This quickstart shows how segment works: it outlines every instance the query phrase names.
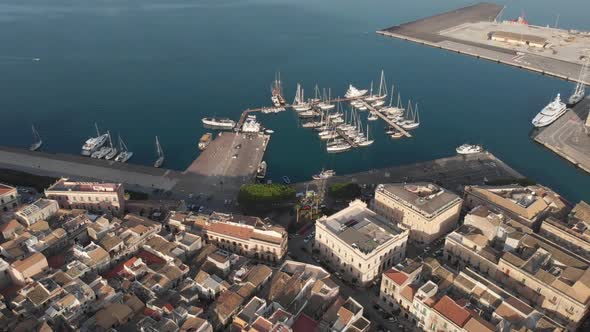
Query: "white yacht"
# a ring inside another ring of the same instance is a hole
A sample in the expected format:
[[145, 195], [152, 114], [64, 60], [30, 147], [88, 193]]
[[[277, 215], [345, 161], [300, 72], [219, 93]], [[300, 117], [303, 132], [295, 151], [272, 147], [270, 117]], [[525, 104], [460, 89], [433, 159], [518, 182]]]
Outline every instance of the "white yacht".
[[368, 91], [369, 90], [363, 89], [360, 90], [351, 85], [349, 85], [349, 87], [345, 95], [346, 98], [358, 98], [364, 96]]
[[252, 115], [249, 115], [242, 126], [242, 132], [249, 133], [257, 133], [261, 131], [261, 125], [256, 120], [256, 116]]
[[202, 122], [204, 126], [212, 129], [229, 130], [233, 129], [234, 128], [236, 123], [233, 120], [225, 118], [221, 119], [211, 118], [202, 118]]
[[[381, 74], [380, 81], [378, 90], [377, 94], [374, 95], [372, 89], [372, 83], [371, 85], [371, 89], [370, 96], [364, 99], [367, 100], [365, 101], [372, 102], [382, 100], [386, 98], [388, 93], [385, 79], [384, 72], [382, 69]], [[393, 88], [392, 91], [393, 93]]]
[[101, 159], [105, 157], [111, 150], [109, 147], [104, 146], [102, 147], [91, 154], [91, 158], [97, 159]]
[[335, 175], [337, 173], [333, 170], [323, 170], [318, 174], [316, 174], [311, 177], [315, 180], [317, 180], [326, 179]]
[[483, 148], [480, 146], [478, 145], [464, 144], [456, 148], [456, 152], [459, 154], [467, 155], [468, 154], [474, 154], [479, 153], [483, 151]]
[[344, 152], [349, 150], [351, 149], [351, 145], [347, 143], [342, 143], [340, 144], [327, 146], [327, 152], [332, 153]]
[[99, 149], [106, 143], [108, 139], [108, 135], [106, 133], [101, 135], [99, 131], [96, 122], [95, 124], [95, 128], [98, 136], [94, 137], [88, 138], [85, 142], [82, 148], [81, 154], [85, 156], [90, 156]]
[[565, 103], [561, 102], [560, 94], [557, 94], [556, 98], [550, 103], [546, 106], [533, 118], [532, 122], [533, 126], [538, 127], [544, 127], [552, 123], [565, 113], [567, 109]]
[[298, 82], [297, 87], [296, 94], [293, 102], [292, 105], [295, 111], [301, 112], [302, 111], [307, 111], [311, 109], [311, 105], [309, 103], [305, 102], [304, 95], [304, 91], [301, 87], [299, 83]]

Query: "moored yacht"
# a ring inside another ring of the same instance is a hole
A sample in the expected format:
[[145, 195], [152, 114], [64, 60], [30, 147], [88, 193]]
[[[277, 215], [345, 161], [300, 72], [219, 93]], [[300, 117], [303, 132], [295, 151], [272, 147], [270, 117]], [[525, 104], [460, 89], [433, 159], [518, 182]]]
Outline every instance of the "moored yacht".
[[220, 119], [212, 118], [202, 118], [202, 122], [204, 126], [212, 129], [229, 130], [233, 129], [235, 126], [235, 121], [225, 118]]
[[455, 149], [458, 154], [468, 155], [466, 154], [474, 154], [479, 153], [483, 151], [483, 149], [481, 146], [477, 145], [465, 144], [463, 144]]
[[533, 119], [532, 122], [533, 126], [538, 127], [544, 127], [552, 123], [565, 113], [567, 109], [565, 104], [561, 100], [559, 92], [555, 99], [541, 110]]
[[360, 90], [356, 88], [352, 85], [349, 85], [349, 87], [345, 95], [346, 98], [358, 98], [363, 96], [369, 91], [365, 89], [360, 89]]
[[133, 152], [129, 151], [128, 150], [126, 145], [120, 136], [118, 137], [119, 143], [119, 155], [116, 156], [115, 161], [124, 163], [128, 161], [133, 155]]
[[333, 170], [323, 170], [318, 174], [316, 174], [311, 177], [315, 180], [317, 180], [326, 179], [335, 175], [337, 173]]
[[84, 144], [82, 148], [81, 154], [85, 156], [90, 156], [99, 149], [106, 143], [108, 139], [108, 135], [106, 133], [104, 134], [100, 134], [97, 124], [95, 122], [95, 127], [97, 135], [96, 137], [92, 137], [87, 139]]

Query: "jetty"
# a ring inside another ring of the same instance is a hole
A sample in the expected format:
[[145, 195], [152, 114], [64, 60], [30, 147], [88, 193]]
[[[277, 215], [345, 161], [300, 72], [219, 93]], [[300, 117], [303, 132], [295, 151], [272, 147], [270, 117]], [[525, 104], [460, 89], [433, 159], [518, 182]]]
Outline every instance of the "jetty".
[[372, 106], [368, 103], [365, 101], [361, 99], [359, 99], [367, 109], [375, 114], [385, 122], [391, 127], [398, 131], [406, 137], [411, 138], [412, 136], [408, 131], [404, 129], [395, 122], [392, 120], [388, 118], [379, 110]]

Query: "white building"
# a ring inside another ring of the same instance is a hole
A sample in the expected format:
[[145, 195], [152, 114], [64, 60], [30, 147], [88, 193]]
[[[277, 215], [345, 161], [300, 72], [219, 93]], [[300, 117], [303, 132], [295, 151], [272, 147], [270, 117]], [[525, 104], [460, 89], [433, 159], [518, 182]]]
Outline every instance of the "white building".
[[48, 199], [40, 199], [21, 209], [15, 213], [15, 218], [25, 225], [29, 226], [41, 220], [45, 220], [54, 215], [59, 209], [57, 201]]
[[6, 185], [0, 183], [0, 212], [6, 212], [13, 209], [17, 207], [18, 203], [18, 196], [16, 188]]
[[362, 284], [367, 284], [389, 267], [393, 266], [405, 258], [406, 247], [409, 231], [401, 228], [388, 222], [367, 207], [365, 203], [359, 200], [354, 200], [348, 207], [329, 217], [325, 216], [317, 220], [316, 224], [315, 247], [325, 259], [338, 268], [345, 276]]
[[68, 209], [83, 209], [98, 213], [108, 213], [119, 216], [124, 213], [125, 207], [124, 189], [122, 184], [116, 183], [82, 182], [69, 181], [67, 178], [63, 178], [44, 191], [47, 198], [54, 199], [58, 201], [60, 207]]

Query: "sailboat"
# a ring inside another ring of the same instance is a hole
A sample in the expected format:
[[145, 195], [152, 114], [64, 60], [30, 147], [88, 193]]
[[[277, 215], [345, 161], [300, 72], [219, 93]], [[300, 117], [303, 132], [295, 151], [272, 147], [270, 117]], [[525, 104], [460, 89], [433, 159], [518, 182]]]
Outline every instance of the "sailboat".
[[124, 163], [128, 161], [133, 155], [133, 152], [129, 151], [126, 145], [120, 136], [118, 136], [119, 149], [119, 153], [115, 159], [115, 161]]
[[331, 97], [331, 89], [328, 89], [328, 95], [326, 100], [325, 91], [324, 89], [324, 100], [321, 102], [319, 104], [320, 109], [325, 111], [330, 110], [335, 108], [335, 105], [330, 103]]
[[369, 135], [369, 126], [367, 123], [367, 135], [365, 139], [358, 142], [358, 144], [360, 147], [364, 147], [369, 146], [374, 143], [374, 140], [370, 140]]
[[[371, 93], [372, 94], [368, 97], [364, 99], [369, 102], [374, 102], [385, 99], [387, 96], [387, 88], [384, 74], [384, 70], [382, 70], [381, 73], [379, 87], [377, 92], [378, 93], [374, 95]], [[373, 105], [376, 106], [381, 106], [379, 105]]]
[[34, 142], [30, 147], [29, 150], [31, 151], [35, 151], [39, 149], [43, 143], [43, 142], [39, 134], [35, 128], [33, 124], [32, 126], [32, 130]]
[[307, 111], [311, 109], [310, 105], [304, 101], [304, 92], [299, 83], [298, 82], [297, 87], [296, 94], [293, 103], [293, 107], [296, 111], [300, 112], [303, 111]]
[[568, 102], [569, 105], [572, 106], [580, 102], [585, 96], [585, 87], [584, 83], [586, 74], [588, 61], [585, 61], [580, 71], [580, 75], [573, 94], [569, 97]]
[[164, 158], [164, 153], [161, 146], [157, 135], [156, 138], [156, 150], [158, 155], [158, 159], [154, 162], [154, 167], [157, 168], [161, 167], [164, 161], [165, 157]]
[[412, 111], [411, 104], [409, 104], [410, 116], [412, 116], [412, 120], [407, 120], [400, 124], [401, 127], [407, 130], [409, 130], [417, 128], [420, 124], [418, 109], [418, 105], [416, 102], [416, 106], [413, 112]]
[[376, 111], [370, 111], [370, 112], [367, 118], [368, 121], [374, 121], [378, 120], [378, 115], [377, 117]]
[[118, 153], [118, 149], [113, 145], [112, 139], [109, 131], [107, 131], [108, 135], [109, 145], [110, 150], [109, 151], [105, 156], [105, 159], [110, 160], [116, 157]]
[[283, 97], [282, 89], [282, 85], [280, 77], [280, 72], [275, 73], [275, 79], [272, 84], [271, 87], [271, 102], [272, 100], [274, 106], [276, 107], [280, 107], [284, 105], [285, 101]]

